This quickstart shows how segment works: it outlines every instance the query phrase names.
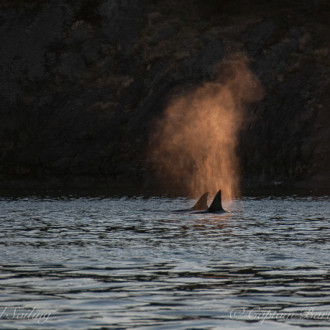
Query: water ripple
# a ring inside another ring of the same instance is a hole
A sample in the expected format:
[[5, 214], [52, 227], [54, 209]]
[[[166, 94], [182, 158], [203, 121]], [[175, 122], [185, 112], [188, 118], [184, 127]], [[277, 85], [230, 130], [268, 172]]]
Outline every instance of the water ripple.
[[330, 265], [328, 261], [330, 232], [329, 197], [291, 197], [282, 198], [244, 198], [224, 207], [231, 211], [223, 215], [201, 214], [179, 214], [171, 211], [193, 205], [193, 201], [181, 198], [32, 198], [1, 199], [0, 232], [1, 261], [0, 268], [0, 327], [9, 329], [52, 328], [139, 328], [156, 327], [161, 329], [212, 328], [226, 329], [237, 328], [252, 329], [258, 324], [270, 328], [330, 327]]

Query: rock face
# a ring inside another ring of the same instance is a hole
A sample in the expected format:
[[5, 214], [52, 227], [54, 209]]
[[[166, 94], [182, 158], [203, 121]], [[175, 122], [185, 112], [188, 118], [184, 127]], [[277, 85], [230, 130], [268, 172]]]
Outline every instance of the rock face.
[[[329, 137], [329, 130], [324, 127], [319, 127], [322, 132], [317, 133], [318, 120], [325, 115], [326, 109], [329, 105], [324, 97], [324, 93], [329, 87], [329, 69], [325, 63], [315, 57], [315, 50], [312, 43], [304, 44], [310, 38], [304, 27], [288, 26], [281, 33], [281, 39], [277, 41], [274, 39], [277, 27], [272, 20], [265, 20], [250, 27], [242, 37], [250, 55], [254, 60], [252, 67], [266, 89], [264, 99], [252, 110], [256, 118], [244, 132], [241, 146], [245, 183], [249, 185], [269, 185], [292, 184], [298, 187], [329, 187], [329, 163], [329, 147], [326, 141]], [[321, 134], [323, 138], [316, 138]]]
[[249, 115], [242, 132], [239, 149], [244, 187], [287, 184], [303, 187], [329, 187], [330, 149], [329, 84], [329, 48], [324, 37], [328, 20], [326, 13], [314, 24], [313, 16], [325, 11], [327, 4], [320, 1], [313, 7], [302, 3], [298, 10], [289, 8], [265, 14], [237, 14], [220, 9], [205, 19], [199, 6], [212, 6], [212, 2], [202, 5], [196, 0], [188, 1], [184, 9], [176, 3], [146, 0], [86, 0], [77, 2], [68, 0], [3, 1], [0, 5], [0, 33], [1, 39], [0, 74], [0, 188], [13, 187], [42, 187], [47, 188], [104, 186], [124, 183], [146, 187], [152, 184], [153, 178], [148, 160], [147, 149], [154, 120], [160, 116], [171, 94], [184, 91], [214, 78], [216, 65], [233, 52], [244, 52], [249, 55], [251, 68], [259, 78], [265, 89], [265, 98], [248, 109]]

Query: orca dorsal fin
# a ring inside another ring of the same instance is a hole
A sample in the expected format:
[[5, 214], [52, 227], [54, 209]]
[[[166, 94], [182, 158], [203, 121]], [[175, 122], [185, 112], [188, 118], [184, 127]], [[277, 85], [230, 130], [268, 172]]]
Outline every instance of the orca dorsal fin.
[[213, 213], [217, 212], [221, 212], [225, 210], [222, 208], [221, 197], [221, 190], [219, 190], [214, 198], [214, 199], [212, 203], [208, 209], [208, 212]]
[[193, 207], [194, 212], [195, 211], [202, 210], [207, 210], [208, 208], [207, 201], [208, 195], [209, 193], [207, 192], [203, 194], [196, 203]]

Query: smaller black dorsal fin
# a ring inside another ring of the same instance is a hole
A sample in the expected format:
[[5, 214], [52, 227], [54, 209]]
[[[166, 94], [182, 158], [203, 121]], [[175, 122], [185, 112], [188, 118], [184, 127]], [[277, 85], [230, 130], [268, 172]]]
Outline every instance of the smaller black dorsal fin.
[[195, 211], [202, 210], [207, 210], [208, 208], [207, 202], [208, 196], [208, 192], [207, 192], [203, 194], [196, 203], [193, 207], [194, 212]]
[[208, 209], [208, 212], [212, 213], [224, 211], [223, 207], [222, 209], [221, 196], [221, 190], [219, 190], [214, 198], [214, 199], [211, 205]]

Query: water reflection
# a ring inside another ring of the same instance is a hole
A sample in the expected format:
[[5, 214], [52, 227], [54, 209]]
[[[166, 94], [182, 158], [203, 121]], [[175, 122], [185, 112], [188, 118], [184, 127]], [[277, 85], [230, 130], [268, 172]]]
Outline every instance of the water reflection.
[[[260, 317], [269, 311], [293, 313], [293, 317], [281, 318], [279, 314], [272, 314], [263, 320], [262, 326], [273, 327], [330, 326], [329, 316], [321, 318], [319, 313], [330, 312], [329, 238], [330, 230], [329, 197], [309, 198], [245, 198], [230, 205], [230, 213], [218, 215], [208, 214], [176, 214], [171, 211], [186, 207], [193, 202], [185, 199], [150, 198], [45, 198], [1, 199], [0, 230], [1, 261], [0, 270], [0, 314], [9, 316], [0, 318], [0, 328], [40, 328], [145, 327], [149, 326], [167, 328], [249, 328], [260, 324]], [[28, 313], [51, 313], [48, 319], [27, 318]], [[25, 318], [16, 317], [24, 312]]]

